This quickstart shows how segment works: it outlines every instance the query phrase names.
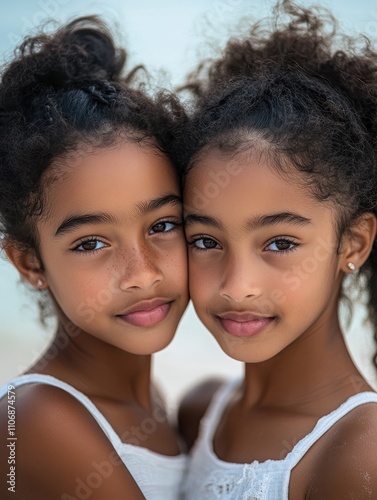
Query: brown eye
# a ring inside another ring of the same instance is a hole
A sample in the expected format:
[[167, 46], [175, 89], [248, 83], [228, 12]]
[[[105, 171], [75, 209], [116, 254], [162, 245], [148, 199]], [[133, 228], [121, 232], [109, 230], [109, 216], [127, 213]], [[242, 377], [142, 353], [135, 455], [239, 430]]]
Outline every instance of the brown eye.
[[214, 240], [210, 239], [203, 239], [203, 246], [206, 248], [213, 249], [211, 248], [216, 248], [217, 244]]
[[175, 228], [180, 224], [166, 221], [164, 222], [159, 222], [152, 226], [151, 231], [150, 229], [150, 234], [163, 233], [167, 233], [175, 229]]
[[95, 250], [96, 248], [97, 242], [95, 241], [89, 241], [81, 244], [82, 249], [86, 251], [88, 251]]
[[162, 223], [162, 222], [153, 226], [153, 228], [152, 228], [155, 233], [159, 233], [164, 232], [166, 227], [166, 223]]
[[73, 247], [73, 251], [82, 252], [90, 252], [99, 250], [102, 248], [106, 247], [107, 245], [101, 241], [97, 239], [89, 239], [91, 240], [83, 241], [74, 248]]
[[285, 240], [280, 240], [276, 242], [275, 241], [276, 247], [280, 250], [288, 250], [291, 246], [291, 242], [289, 242]]
[[220, 248], [220, 246], [216, 241], [211, 238], [199, 238], [192, 242], [191, 245], [198, 249], [203, 250], [208, 250]]
[[287, 239], [278, 239], [268, 244], [266, 248], [270, 251], [275, 252], [286, 252], [294, 249], [297, 248], [298, 244], [294, 242]]

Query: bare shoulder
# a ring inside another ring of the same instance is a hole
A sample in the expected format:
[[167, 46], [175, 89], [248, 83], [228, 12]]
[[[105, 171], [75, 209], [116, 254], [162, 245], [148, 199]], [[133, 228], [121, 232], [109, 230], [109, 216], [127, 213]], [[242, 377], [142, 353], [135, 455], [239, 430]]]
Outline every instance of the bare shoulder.
[[178, 413], [178, 422], [179, 430], [186, 444], [188, 450], [190, 450], [196, 439], [198, 434], [200, 421], [204, 415], [211, 401], [214, 394], [220, 386], [224, 384], [225, 379], [213, 378], [204, 381], [197, 385], [185, 394], [180, 403]]
[[327, 498], [367, 500], [377, 498], [377, 403], [360, 405], [345, 416], [328, 432], [328, 436], [316, 462], [307, 498], [314, 500]]
[[[16, 390], [16, 438], [15, 442], [16, 464], [16, 493], [12, 493], [8, 498], [19, 499], [61, 498], [67, 500], [84, 497], [93, 500], [101, 500], [107, 498], [120, 498], [125, 491], [133, 493], [132, 498], [144, 498], [129, 472], [122, 462], [102, 430], [88, 411], [73, 396], [58, 388], [43, 384], [29, 384]], [[0, 425], [3, 429], [6, 422], [6, 406], [3, 399], [0, 405]], [[7, 493], [7, 486], [1, 478], [0, 491]], [[4, 456], [4, 445], [0, 451], [2, 463], [7, 460]]]

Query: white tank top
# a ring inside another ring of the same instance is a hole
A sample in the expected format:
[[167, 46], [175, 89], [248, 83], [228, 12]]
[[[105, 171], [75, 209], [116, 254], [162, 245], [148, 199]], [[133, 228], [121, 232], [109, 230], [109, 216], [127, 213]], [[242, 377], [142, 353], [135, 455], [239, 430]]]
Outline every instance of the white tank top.
[[88, 397], [70, 385], [51, 376], [42, 374], [27, 374], [13, 379], [0, 388], [0, 399], [7, 394], [9, 383], [16, 387], [30, 383], [43, 383], [57, 387], [69, 393], [79, 401], [90, 413], [97, 422], [109, 440], [123, 462], [132, 475], [147, 500], [176, 500], [180, 498], [183, 478], [188, 458], [183, 454], [176, 456], [165, 456], [139, 446], [123, 443], [118, 435], [104, 416], [91, 401]]
[[219, 459], [215, 454], [213, 448], [213, 438], [220, 419], [235, 389], [241, 382], [237, 379], [221, 387], [214, 396], [208, 409], [200, 424], [199, 436], [193, 448], [189, 462], [188, 473], [185, 480], [184, 491], [184, 499], [189, 500], [203, 500], [207, 499], [236, 500], [244, 499], [251, 500], [288, 500], [289, 483], [291, 471], [316, 441], [340, 419], [357, 406], [367, 403], [377, 403], [377, 394], [373, 392], [363, 392], [351, 397], [329, 414], [319, 419], [313, 430], [295, 445], [283, 460], [267, 460], [262, 462], [254, 461], [249, 464], [230, 463]]

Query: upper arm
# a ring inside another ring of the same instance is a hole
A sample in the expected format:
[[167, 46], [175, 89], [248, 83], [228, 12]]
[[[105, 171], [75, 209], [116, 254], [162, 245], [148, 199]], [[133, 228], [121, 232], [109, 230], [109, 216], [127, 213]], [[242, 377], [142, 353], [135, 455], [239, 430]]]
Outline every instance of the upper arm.
[[[106, 500], [110, 498], [125, 498], [140, 499], [144, 498], [132, 476], [122, 462], [98, 424], [84, 407], [70, 395], [56, 388], [45, 385], [34, 385], [17, 395], [16, 410], [16, 494], [12, 493], [9, 497], [15, 499], [27, 498], [31, 500], [45, 498], [68, 500], [76, 498], [89, 498], [93, 500]], [[3, 445], [0, 451], [2, 462], [7, 463]], [[2, 476], [1, 489], [7, 492], [7, 486]], [[4, 408], [2, 408], [0, 425], [4, 425]]]
[[188, 450], [190, 450], [194, 443], [197, 437], [199, 429], [200, 421], [208, 407], [216, 390], [224, 383], [224, 379], [209, 379], [196, 386], [183, 397], [180, 403], [178, 411], [178, 423], [179, 431], [185, 442]]
[[322, 451], [309, 488], [308, 496], [309, 500], [321, 500], [325, 498], [332, 498], [342, 500], [367, 500], [377, 498], [377, 404], [363, 406], [354, 410], [347, 416], [347, 420], [338, 430], [334, 430], [333, 434]]

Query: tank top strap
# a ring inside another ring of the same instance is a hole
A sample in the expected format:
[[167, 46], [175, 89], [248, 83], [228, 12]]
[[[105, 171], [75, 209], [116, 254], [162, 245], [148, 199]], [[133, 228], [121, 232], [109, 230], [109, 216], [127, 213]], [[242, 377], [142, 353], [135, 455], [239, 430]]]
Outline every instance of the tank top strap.
[[9, 385], [12, 385], [16, 388], [26, 384], [35, 383], [41, 383], [57, 387], [69, 393], [85, 407], [97, 422], [116, 450], [122, 445], [121, 439], [104, 416], [87, 396], [70, 385], [50, 375], [34, 373], [36, 374], [28, 374], [15, 377], [6, 384], [5, 384], [3, 392], [0, 388], [0, 398], [5, 394]]
[[343, 417], [357, 407], [367, 403], [377, 403], [377, 393], [370, 391], [364, 392], [352, 396], [330, 413], [319, 419], [313, 430], [300, 441], [286, 457], [283, 461], [289, 464], [289, 469], [294, 468], [311, 447], [334, 425]]
[[213, 437], [223, 413], [234, 391], [242, 382], [242, 378], [236, 378], [225, 383], [215, 392], [209, 405], [201, 421], [199, 435], [202, 439], [212, 444]]

